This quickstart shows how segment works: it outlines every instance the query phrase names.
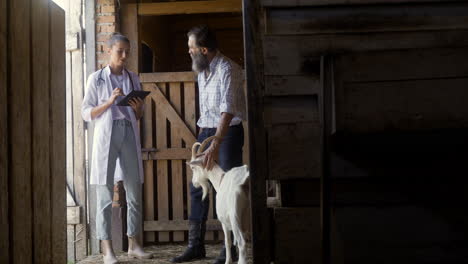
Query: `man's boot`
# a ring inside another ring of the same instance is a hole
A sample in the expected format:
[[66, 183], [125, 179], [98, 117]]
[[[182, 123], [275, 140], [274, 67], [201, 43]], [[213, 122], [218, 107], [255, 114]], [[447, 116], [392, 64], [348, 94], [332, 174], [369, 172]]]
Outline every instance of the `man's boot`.
[[[222, 249], [220, 253], [216, 259], [215, 260], [214, 264], [224, 264], [226, 260], [226, 249], [224, 244]], [[231, 252], [232, 261], [237, 261], [238, 259], [237, 251], [236, 250], [236, 246], [233, 245], [233, 241], [232, 240]], [[231, 231], [231, 237], [233, 240], [233, 235]]]
[[206, 221], [201, 222], [189, 221], [189, 239], [188, 246], [184, 253], [181, 255], [172, 259], [171, 258], [171, 262], [176, 263], [188, 262], [191, 261], [204, 258], [206, 257], [206, 253], [205, 249], [204, 240], [206, 229]]

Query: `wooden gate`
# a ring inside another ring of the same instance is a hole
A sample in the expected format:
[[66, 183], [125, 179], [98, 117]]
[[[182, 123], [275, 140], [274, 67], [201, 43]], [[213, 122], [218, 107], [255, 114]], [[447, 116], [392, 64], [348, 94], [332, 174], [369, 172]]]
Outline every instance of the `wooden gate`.
[[[185, 241], [187, 235], [184, 231], [188, 230], [188, 217], [190, 213], [190, 192], [189, 185], [192, 175], [185, 163], [191, 156], [191, 146], [196, 140], [196, 127], [198, 98], [197, 94], [196, 79], [193, 72], [178, 72], [174, 73], [144, 73], [140, 75], [143, 90], [151, 91], [145, 102], [145, 111], [141, 123], [142, 156], [144, 165], [145, 182], [144, 187], [144, 222], [145, 242]], [[217, 231], [221, 230], [221, 226], [214, 216], [214, 200], [213, 193], [210, 193], [210, 208], [207, 229], [206, 240], [217, 240], [223, 238], [223, 233]]]

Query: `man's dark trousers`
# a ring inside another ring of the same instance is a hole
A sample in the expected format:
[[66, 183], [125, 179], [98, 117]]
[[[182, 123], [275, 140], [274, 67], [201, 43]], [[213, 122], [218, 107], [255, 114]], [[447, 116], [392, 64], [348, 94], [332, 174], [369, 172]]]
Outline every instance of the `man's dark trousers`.
[[[219, 151], [218, 165], [225, 171], [229, 171], [231, 168], [241, 166], [243, 165], [242, 156], [242, 150], [244, 142], [244, 133], [242, 124], [230, 126], [227, 133], [223, 138]], [[202, 188], [195, 188], [191, 182], [190, 184], [191, 206], [191, 215], [189, 216], [189, 220], [197, 222], [206, 222], [209, 209], [209, 197], [207, 196], [203, 202], [202, 199]], [[216, 132], [216, 128], [204, 128], [198, 137], [197, 141], [200, 142], [209, 137], [215, 135]]]

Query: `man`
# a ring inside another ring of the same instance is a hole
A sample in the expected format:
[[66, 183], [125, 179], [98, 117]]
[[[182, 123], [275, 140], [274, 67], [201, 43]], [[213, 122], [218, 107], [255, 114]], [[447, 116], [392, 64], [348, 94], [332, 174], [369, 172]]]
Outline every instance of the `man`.
[[[197, 124], [200, 128], [200, 132], [197, 141], [201, 142], [212, 135], [217, 136], [205, 152], [203, 165], [206, 169], [211, 170], [216, 160], [222, 169], [227, 171], [234, 167], [242, 166], [242, 149], [244, 141], [242, 122], [245, 116], [245, 98], [243, 90], [243, 72], [241, 67], [226, 57], [218, 51], [216, 38], [213, 32], [206, 26], [197, 26], [187, 33], [189, 53], [192, 59], [192, 68], [198, 75], [200, 117]], [[206, 223], [209, 207], [209, 199], [202, 200], [202, 188], [196, 188], [190, 183], [191, 203], [191, 214], [189, 218], [189, 243], [187, 248], [181, 256], [175, 257], [171, 261], [177, 263], [186, 262], [205, 257], [204, 239], [206, 228]], [[225, 263], [225, 248], [223, 248], [215, 263], [218, 264]], [[235, 252], [235, 246], [231, 250]]]

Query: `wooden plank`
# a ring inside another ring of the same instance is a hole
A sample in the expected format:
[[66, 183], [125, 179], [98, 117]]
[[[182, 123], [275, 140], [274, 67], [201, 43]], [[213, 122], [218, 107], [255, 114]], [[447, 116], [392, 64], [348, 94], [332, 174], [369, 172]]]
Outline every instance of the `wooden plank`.
[[163, 160], [184, 159], [190, 159], [191, 157], [191, 149], [187, 148], [169, 148], [165, 149], [142, 149], [142, 159], [145, 160]]
[[52, 217], [51, 222], [52, 228], [51, 232], [52, 248], [52, 263], [60, 264], [66, 262], [67, 256], [66, 211], [65, 213], [66, 199], [65, 189], [66, 183], [66, 116], [65, 91], [65, 80], [66, 76], [65, 69], [65, 12], [59, 6], [54, 3], [50, 3], [50, 40], [49, 44], [50, 56], [50, 100], [51, 104], [50, 113], [50, 125], [51, 137], [49, 137], [50, 151], [50, 160], [52, 211]]
[[[189, 225], [189, 221], [187, 220], [172, 220], [170, 221], [145, 221], [144, 224], [144, 231], [164, 231], [168, 230], [181, 231], [188, 231]], [[220, 222], [216, 219], [211, 219], [207, 220], [207, 230], [210, 231], [222, 231], [222, 227]]]
[[321, 249], [320, 236], [321, 232], [320, 213], [319, 207], [313, 208], [301, 207], [303, 208], [274, 208], [274, 221], [275, 239], [274, 243], [275, 253], [275, 263], [321, 263]]
[[[86, 34], [85, 40], [86, 44], [86, 72], [85, 77], [87, 77], [96, 70], [96, 18], [95, 20], [96, 12], [96, 0], [88, 0], [84, 2], [84, 11]], [[88, 192], [88, 212], [92, 212], [88, 215], [89, 221], [89, 244], [90, 254], [100, 254], [100, 242], [97, 238], [96, 229], [96, 206], [97, 204], [95, 186], [88, 184], [87, 188]], [[94, 124], [90, 121], [87, 125], [88, 153], [88, 168], [91, 168], [92, 153], [94, 128]]]
[[[453, 78], [467, 76], [468, 68], [468, 63], [464, 58], [468, 57], [468, 50], [465, 48], [458, 48], [450, 49], [441, 48], [437, 49], [426, 49], [410, 50], [369, 52], [355, 53], [342, 56], [337, 59], [336, 67], [339, 72], [341, 81], [348, 82], [364, 82], [389, 81], [434, 78]], [[351, 71], [346, 69], [354, 69]]]
[[122, 32], [130, 41], [130, 56], [127, 62], [126, 68], [131, 71], [136, 73], [140, 72], [141, 62], [140, 58], [141, 56], [140, 51], [139, 22], [137, 11], [137, 4], [123, 4], [120, 12], [121, 24], [121, 28]]
[[190, 71], [191, 72], [168, 72], [146, 73], [142, 73], [139, 75], [141, 83], [158, 83], [175, 81], [186, 82], [194, 82], [197, 80], [196, 75], [195, 73]]
[[342, 130], [356, 132], [371, 132], [397, 130], [432, 129], [441, 128], [456, 128], [467, 127], [468, 119], [468, 108], [466, 104], [468, 97], [466, 90], [468, 86], [468, 78], [414, 80], [387, 82], [351, 83], [337, 90], [337, 94], [344, 94], [338, 97], [337, 105], [341, 105], [337, 110], [337, 130]]
[[[10, 78], [10, 89], [8, 93], [9, 109], [9, 131], [11, 136], [10, 141], [11, 146], [9, 165], [11, 165], [9, 173], [10, 179], [10, 219], [12, 219], [10, 230], [10, 261], [13, 263], [30, 263], [33, 258], [33, 227], [32, 229], [33, 217], [32, 213], [31, 158], [32, 154], [31, 147], [32, 143], [31, 136], [32, 123], [31, 116], [32, 109], [31, 104], [31, 55], [30, 46], [31, 42], [30, 33], [31, 26], [30, 15], [30, 1], [26, 0], [9, 1], [9, 43], [8, 43], [10, 58], [9, 67], [11, 67]], [[21, 120], [21, 122], [12, 122], [17, 120]]]
[[52, 230], [51, 222], [52, 218], [51, 211], [51, 195], [50, 160], [50, 151], [49, 140], [43, 140], [49, 138], [50, 132], [49, 122], [50, 124], [49, 113], [49, 85], [49, 4], [47, 0], [32, 1], [31, 12], [32, 48], [32, 77], [32, 156], [33, 212], [33, 227], [34, 261], [41, 263], [50, 263], [52, 259], [52, 244], [50, 234]]
[[272, 261], [272, 254], [270, 251], [270, 241], [272, 241], [270, 230], [271, 226], [269, 220], [266, 202], [266, 191], [267, 167], [266, 155], [267, 149], [265, 140], [266, 136], [263, 119], [263, 99], [264, 83], [263, 54], [264, 54], [262, 37], [259, 33], [263, 27], [260, 20], [262, 16], [261, 4], [259, 0], [253, 1], [243, 1], [243, 17], [245, 52], [245, 65], [247, 88], [248, 118], [250, 124], [249, 129], [250, 151], [250, 173], [251, 177], [250, 192], [252, 235], [252, 248], [253, 262], [257, 264], [266, 264]]
[[468, 46], [468, 30], [452, 30], [450, 31], [416, 32], [397, 32], [371, 33], [355, 35], [351, 34], [345, 34], [339, 35], [329, 34], [310, 36], [265, 36], [264, 44], [265, 54], [264, 61], [266, 75], [317, 75], [319, 72], [319, 55], [332, 52], [337, 54], [366, 51], [393, 50], [416, 49], [433, 48], [442, 47], [449, 48], [464, 47]]
[[[72, 77], [71, 68], [71, 56], [70, 52], [66, 52], [65, 58], [66, 86], [66, 106], [72, 106], [72, 81], [71, 75]], [[70, 189], [70, 190], [73, 195], [75, 190], [74, 185], [73, 176], [73, 162], [74, 152], [72, 147], [68, 147], [66, 155], [67, 157], [67, 161], [66, 170], [67, 168], [66, 177], [66, 181], [67, 185]], [[70, 110], [66, 111], [66, 140], [67, 146], [73, 146], [73, 111]]]
[[8, 147], [9, 138], [8, 129], [8, 110], [7, 106], [8, 82], [8, 67], [7, 63], [9, 58], [7, 32], [8, 32], [7, 15], [7, 0], [0, 0], [0, 55], [0, 81], [0, 120], [4, 120], [0, 124], [0, 134], [2, 135], [0, 138], [0, 175], [4, 175], [0, 179], [0, 233], [3, 234], [0, 238], [0, 263], [10, 263], [9, 242], [9, 232], [10, 228], [9, 219], [9, 188], [8, 184], [9, 180]]
[[[86, 71], [85, 75], [86, 79], [92, 73], [96, 70], [96, 19], [96, 0], [88, 0], [84, 2], [84, 11], [86, 35], [85, 39], [86, 47]], [[89, 244], [90, 254], [94, 255], [100, 253], [100, 242], [97, 238], [96, 225], [96, 213], [97, 197], [95, 189], [95, 186], [88, 184], [87, 188], [88, 192], [88, 212], [91, 212], [88, 216], [89, 220]], [[86, 128], [88, 148], [88, 168], [91, 168], [92, 153], [93, 143], [94, 125], [92, 122], [88, 122]]]
[[67, 206], [66, 210], [67, 216], [67, 225], [70, 225], [81, 224], [80, 211], [80, 207], [78, 206]]
[[292, 97], [278, 98], [280, 97], [271, 98], [267, 104], [266, 102], [264, 109], [265, 113], [264, 114], [265, 124], [267, 125], [288, 124], [302, 122], [312, 122], [319, 123], [319, 118], [317, 96], [301, 96], [303, 97], [295, 96], [297, 97]]
[[303, 34], [319, 34], [342, 33], [360, 32], [411, 31], [464, 29], [468, 28], [468, 5], [465, 3], [445, 3], [444, 5], [436, 4], [414, 5], [361, 6], [358, 8], [349, 6], [335, 7], [308, 8], [292, 9], [280, 9], [276, 8], [267, 10], [266, 15], [267, 25], [266, 34], [292, 35]]
[[[382, 4], [389, 5], [387, 4], [416, 3], [444, 3], [448, 1], [444, 0], [297, 0], [293, 1], [287, 0], [262, 0], [262, 5], [265, 7], [292, 7], [315, 6], [321, 6], [344, 5], [365, 5], [370, 4], [374, 5], [378, 4]], [[451, 2], [463, 2], [466, 0], [451, 0]]]
[[[194, 82], [185, 82], [184, 85], [185, 122], [191, 131], [195, 136], [196, 132], [196, 88]], [[190, 216], [191, 210], [190, 184], [192, 179], [192, 170], [187, 167], [186, 172], [186, 186], [187, 194], [186, 192], [187, 200], [187, 215]], [[189, 150], [195, 142], [195, 140], [191, 141], [184, 141]], [[183, 161], [185, 162], [191, 159], [191, 152], [189, 153], [190, 157]]]
[[75, 244], [75, 225], [66, 225], [67, 229], [66, 231], [67, 235], [66, 239], [67, 243], [66, 242], [67, 248], [67, 252], [66, 257], [67, 255], [67, 261], [70, 263], [75, 263], [76, 259]]
[[[153, 160], [144, 161], [144, 173], [145, 177], [144, 184], [144, 215], [145, 221], [152, 221], [155, 219], [154, 204], [155, 197], [154, 192], [154, 164]], [[149, 148], [153, 147], [153, 121], [153, 111], [154, 107], [152, 98], [148, 97], [145, 100], [145, 108], [143, 118], [142, 126], [142, 130], [143, 148]], [[145, 232], [144, 237], [145, 242], [155, 242], [155, 232]]]
[[242, 6], [242, 2], [239, 0], [217, 0], [215, 1], [186, 1], [163, 3], [143, 3], [138, 5], [138, 15], [146, 16], [163, 15], [188, 14], [209, 13], [222, 13], [241, 12]]
[[268, 142], [270, 150], [268, 154], [270, 172], [269, 179], [280, 180], [290, 179], [319, 178], [321, 175], [320, 134], [320, 125], [317, 123], [296, 123], [298, 124], [280, 125], [276, 125], [268, 129]]
[[315, 95], [319, 94], [320, 89], [320, 79], [316, 76], [309, 76], [303, 75], [301, 76], [265, 76], [265, 95], [274, 96], [297, 95]]
[[[171, 174], [172, 182], [172, 220], [184, 220], [183, 188], [183, 170], [182, 166], [186, 166], [185, 165], [179, 157], [179, 159], [171, 161], [172, 176]], [[176, 112], [182, 117], [181, 87], [181, 82], [169, 82], [170, 96], [170, 100]], [[171, 128], [171, 148], [182, 148], [182, 138], [178, 134], [176, 130]], [[177, 232], [177, 231], [173, 233], [173, 241], [184, 241], [184, 232]]]
[[[157, 160], [157, 197], [158, 221], [169, 221], [169, 207], [168, 176], [168, 161], [164, 160]], [[161, 107], [157, 106], [161, 104], [161, 98], [166, 101], [165, 107], [171, 108], [172, 112], [174, 110], [168, 103], [166, 98], [162, 92], [158, 89], [151, 94], [159, 94], [158, 100], [154, 99], [156, 103], [156, 148], [167, 148], [167, 116]], [[169, 232], [159, 232], [159, 242], [169, 242]]]
[[[71, 52], [72, 74], [73, 119], [74, 155], [74, 175], [75, 197], [77, 203], [82, 209], [82, 223], [86, 223], [87, 216], [86, 195], [87, 190], [85, 162], [85, 131], [84, 126], [85, 124], [81, 117], [81, 107], [83, 96], [83, 74], [82, 67], [75, 67], [83, 63], [81, 50]], [[86, 258], [87, 254], [87, 225], [77, 225], [78, 235], [77, 233], [76, 253], [77, 261]]]

